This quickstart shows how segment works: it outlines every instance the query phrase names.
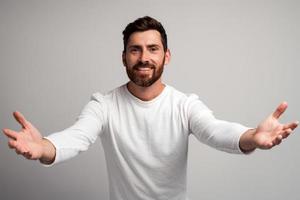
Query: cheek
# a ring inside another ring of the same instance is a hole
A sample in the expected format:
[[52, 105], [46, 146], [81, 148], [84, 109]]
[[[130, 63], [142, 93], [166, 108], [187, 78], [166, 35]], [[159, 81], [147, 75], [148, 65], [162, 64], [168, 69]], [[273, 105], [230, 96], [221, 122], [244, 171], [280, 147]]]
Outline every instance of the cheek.
[[129, 67], [137, 63], [138, 59], [136, 57], [132, 56], [128, 56], [125, 58], [125, 62], [127, 65]]
[[164, 64], [164, 59], [165, 61], [164, 56], [165, 55], [160, 55], [162, 56], [158, 56], [155, 60], [155, 63], [160, 65], [163, 64]]

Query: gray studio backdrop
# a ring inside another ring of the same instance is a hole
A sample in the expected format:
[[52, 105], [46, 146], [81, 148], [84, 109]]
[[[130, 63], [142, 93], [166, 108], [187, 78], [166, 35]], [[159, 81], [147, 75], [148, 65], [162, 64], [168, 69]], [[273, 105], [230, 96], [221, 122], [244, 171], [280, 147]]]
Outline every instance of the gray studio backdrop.
[[[173, 57], [164, 74], [164, 82], [186, 93], [196, 93], [214, 112], [218, 118], [238, 122], [253, 127], [274, 110], [277, 105], [284, 100], [289, 103], [289, 107], [282, 119], [283, 123], [300, 118], [299, 94], [300, 50], [300, 1], [283, 0], [279, 1], [252, 0], [188, 1], [97, 1], [87, 0], [62, 1], [0, 0], [0, 127], [18, 130], [20, 126], [13, 120], [12, 111], [19, 110], [45, 135], [67, 128], [73, 123], [92, 93], [97, 91], [106, 92], [126, 82], [127, 76], [121, 61], [122, 43], [122, 31], [128, 23], [140, 16], [150, 15], [161, 21], [167, 30], [171, 52]], [[188, 192], [191, 200], [283, 200], [300, 200], [299, 186], [300, 182], [300, 130], [298, 130], [279, 146], [269, 151], [257, 151], [249, 156], [232, 155], [217, 151], [200, 143], [192, 135], [190, 139], [188, 171]], [[43, 167], [36, 161], [29, 161], [18, 155], [7, 147], [7, 138], [0, 134], [0, 200], [31, 200], [84, 200], [108, 200], [108, 185], [105, 160], [102, 147], [99, 140], [86, 151], [73, 159], [50, 168]]]

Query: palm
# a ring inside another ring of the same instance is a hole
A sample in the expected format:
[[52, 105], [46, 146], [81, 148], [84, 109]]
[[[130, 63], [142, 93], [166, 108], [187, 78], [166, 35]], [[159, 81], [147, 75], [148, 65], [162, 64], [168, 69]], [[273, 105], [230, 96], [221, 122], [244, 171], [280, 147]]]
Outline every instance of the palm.
[[259, 124], [254, 135], [254, 141], [256, 144], [258, 148], [264, 149], [268, 149], [278, 144], [283, 140], [281, 139], [288, 137], [288, 136], [292, 131], [294, 129], [297, 127], [297, 122], [295, 122], [288, 124], [282, 124], [279, 122], [279, 118], [287, 108], [287, 104], [285, 102], [281, 104], [280, 104], [274, 113], [272, 114]]
[[38, 130], [29, 122], [23, 117], [21, 113], [15, 111], [14, 116], [18, 122], [22, 125], [22, 127], [21, 131], [17, 132], [13, 131], [14, 130], [5, 129], [4, 132], [9, 138], [9, 145], [10, 147], [15, 149], [18, 154], [22, 154], [24, 156], [29, 159], [37, 159], [41, 157], [42, 155], [42, 144], [41, 146], [42, 137]]
[[273, 117], [269, 117], [258, 126], [257, 131], [254, 138], [260, 148], [268, 148], [268, 146], [272, 146], [273, 141], [274, 141], [279, 133], [282, 129], [283, 126], [278, 122], [279, 121], [271, 118]]

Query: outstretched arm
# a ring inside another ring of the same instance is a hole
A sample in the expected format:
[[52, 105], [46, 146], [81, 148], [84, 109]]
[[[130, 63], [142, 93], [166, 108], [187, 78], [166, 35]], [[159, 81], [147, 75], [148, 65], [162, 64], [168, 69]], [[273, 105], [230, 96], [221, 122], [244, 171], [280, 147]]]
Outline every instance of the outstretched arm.
[[13, 114], [16, 120], [21, 124], [22, 128], [19, 132], [14, 131], [9, 129], [3, 129], [3, 133], [8, 137], [8, 146], [13, 149], [15, 149], [16, 153], [22, 155], [26, 158], [31, 160], [35, 160], [39, 159], [42, 163], [46, 164], [50, 164], [54, 161], [55, 157], [55, 148], [51, 142], [46, 139], [42, 138], [42, 136], [38, 130], [28, 121], [25, 118], [20, 112], [14, 112]]
[[242, 151], [247, 152], [252, 151], [257, 148], [262, 149], [269, 149], [281, 143], [283, 139], [287, 138], [298, 125], [300, 123], [297, 121], [285, 124], [281, 124], [279, 121], [280, 116], [284, 113], [288, 106], [285, 101], [278, 106], [276, 110], [263, 121], [258, 125], [256, 129], [252, 129], [247, 131], [241, 136], [239, 145]]

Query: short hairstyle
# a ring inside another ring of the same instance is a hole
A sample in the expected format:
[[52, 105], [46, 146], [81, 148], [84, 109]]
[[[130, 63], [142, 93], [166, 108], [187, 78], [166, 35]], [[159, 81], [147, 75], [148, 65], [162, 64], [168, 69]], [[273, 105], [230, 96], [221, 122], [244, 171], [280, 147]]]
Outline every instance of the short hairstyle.
[[134, 22], [128, 24], [124, 30], [123, 33], [123, 38], [124, 48], [123, 52], [127, 51], [126, 50], [126, 46], [127, 46], [130, 35], [135, 32], [143, 32], [149, 30], [156, 30], [160, 33], [163, 46], [165, 52], [166, 52], [168, 47], [167, 44], [167, 35], [164, 28], [160, 22], [153, 18], [148, 16], [144, 16], [135, 20]]

